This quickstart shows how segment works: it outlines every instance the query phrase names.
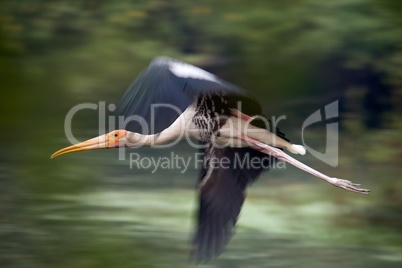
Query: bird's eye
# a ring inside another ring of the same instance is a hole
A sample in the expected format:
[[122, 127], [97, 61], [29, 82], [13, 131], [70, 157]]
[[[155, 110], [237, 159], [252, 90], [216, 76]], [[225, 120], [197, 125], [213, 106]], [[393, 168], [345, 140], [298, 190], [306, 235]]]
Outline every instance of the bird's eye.
[[116, 133], [113, 135], [116, 137], [118, 137], [118, 134]]

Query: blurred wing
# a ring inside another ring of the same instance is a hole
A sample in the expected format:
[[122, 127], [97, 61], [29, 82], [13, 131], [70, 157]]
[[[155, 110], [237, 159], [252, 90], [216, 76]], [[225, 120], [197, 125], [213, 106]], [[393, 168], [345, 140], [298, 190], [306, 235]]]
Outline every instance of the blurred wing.
[[117, 113], [127, 118], [134, 116], [129, 124], [125, 125], [119, 124], [119, 128], [124, 128], [128, 130], [144, 134], [151, 134], [159, 132], [171, 125], [174, 121], [187, 107], [193, 103], [198, 96], [205, 94], [212, 94], [215, 92], [222, 92], [229, 95], [245, 95], [245, 91], [238, 87], [229, 83], [206, 71], [192, 65], [165, 57], [157, 57], [151, 63], [147, 70], [143, 71], [133, 83], [128, 88], [122, 98], [118, 106]]
[[[200, 174], [199, 190], [200, 194], [200, 204], [198, 218], [198, 227], [193, 241], [194, 245], [192, 256], [192, 260], [197, 263], [207, 261], [220, 254], [233, 235], [233, 230], [238, 218], [243, 203], [245, 199], [245, 193], [247, 185], [257, 179], [264, 169], [263, 165], [256, 169], [245, 164], [242, 168], [237, 161], [246, 159], [245, 163], [256, 157], [263, 159], [268, 165], [264, 167], [269, 169], [269, 162], [273, 159], [266, 155], [250, 148], [232, 148], [234, 147], [216, 148], [212, 146], [205, 150], [203, 167]], [[214, 158], [214, 165], [224, 158], [230, 159], [230, 165], [227, 167], [210, 167], [210, 158]]]

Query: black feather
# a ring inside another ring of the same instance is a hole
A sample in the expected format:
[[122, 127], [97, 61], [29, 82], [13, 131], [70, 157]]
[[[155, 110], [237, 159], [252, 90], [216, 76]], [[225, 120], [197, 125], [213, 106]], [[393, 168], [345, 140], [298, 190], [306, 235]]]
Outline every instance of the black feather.
[[[242, 206], [245, 199], [246, 186], [255, 181], [267, 166], [254, 167], [246, 165], [240, 166], [236, 159], [242, 160], [245, 158], [249, 161], [256, 157], [272, 164], [275, 159], [265, 154], [247, 147], [243, 148], [234, 148], [230, 147], [216, 148], [211, 146], [204, 151], [204, 157], [203, 166], [200, 171], [200, 180], [198, 184], [198, 190], [200, 194], [200, 205], [198, 215], [198, 224], [196, 233], [193, 240], [193, 245], [192, 260], [197, 263], [206, 262], [222, 253], [223, 249], [233, 236], [233, 232]], [[226, 168], [213, 168], [209, 161], [214, 157], [219, 160], [227, 157], [230, 161], [230, 165]]]

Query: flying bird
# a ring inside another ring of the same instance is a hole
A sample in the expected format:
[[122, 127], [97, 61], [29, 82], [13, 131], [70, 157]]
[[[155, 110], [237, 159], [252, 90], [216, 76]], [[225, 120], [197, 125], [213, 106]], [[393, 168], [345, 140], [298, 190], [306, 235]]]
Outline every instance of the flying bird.
[[[369, 191], [347, 180], [327, 176], [293, 158], [283, 151], [303, 155], [307, 152], [303, 146], [292, 144], [286, 136], [264, 116], [260, 104], [243, 89], [228, 82], [198, 67], [167, 57], [156, 57], [128, 88], [118, 106], [119, 113], [123, 115], [125, 120], [122, 128], [89, 140], [62, 149], [54, 153], [51, 158], [69, 153], [95, 149], [125, 147], [152, 146], [166, 145], [179, 139], [188, 138], [198, 141], [200, 149], [203, 153], [203, 163], [197, 185], [199, 196], [199, 206], [197, 227], [192, 244], [192, 260], [199, 262], [207, 261], [219, 255], [231, 238], [244, 200], [247, 186], [258, 178], [260, 174], [274, 164], [276, 160], [284, 161], [296, 167], [345, 190], [368, 195]], [[268, 161], [269, 165], [236, 165], [236, 159]]]

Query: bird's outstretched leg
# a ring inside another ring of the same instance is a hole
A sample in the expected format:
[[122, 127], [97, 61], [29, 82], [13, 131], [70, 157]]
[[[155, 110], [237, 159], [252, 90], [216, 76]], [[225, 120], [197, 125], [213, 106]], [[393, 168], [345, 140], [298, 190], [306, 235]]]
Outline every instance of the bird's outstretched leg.
[[281, 160], [289, 163], [296, 167], [309, 173], [319, 178], [324, 180], [337, 187], [350, 191], [363, 194], [369, 194], [370, 190], [362, 188], [360, 188], [360, 184], [355, 184], [350, 181], [342, 179], [331, 177], [328, 176], [304, 164], [283, 152], [283, 151], [277, 148], [273, 147], [252, 139], [246, 136], [240, 136], [239, 138], [244, 140], [253, 145], [253, 148], [266, 154], [271, 155]]
[[[265, 129], [258, 128], [248, 124], [260, 116], [255, 116], [251, 117], [247, 115], [236, 109], [231, 109], [231, 114], [235, 117], [240, 119], [239, 127], [243, 130], [243, 135], [247, 136], [254, 140], [257, 140], [265, 144], [269, 144], [273, 146], [285, 149], [294, 154], [299, 154], [303, 155], [306, 153], [306, 149], [300, 145], [292, 144], [286, 140], [285, 140], [273, 133]], [[231, 137], [232, 126], [229, 126], [229, 136]], [[224, 127], [220, 129], [220, 133], [224, 133]]]

